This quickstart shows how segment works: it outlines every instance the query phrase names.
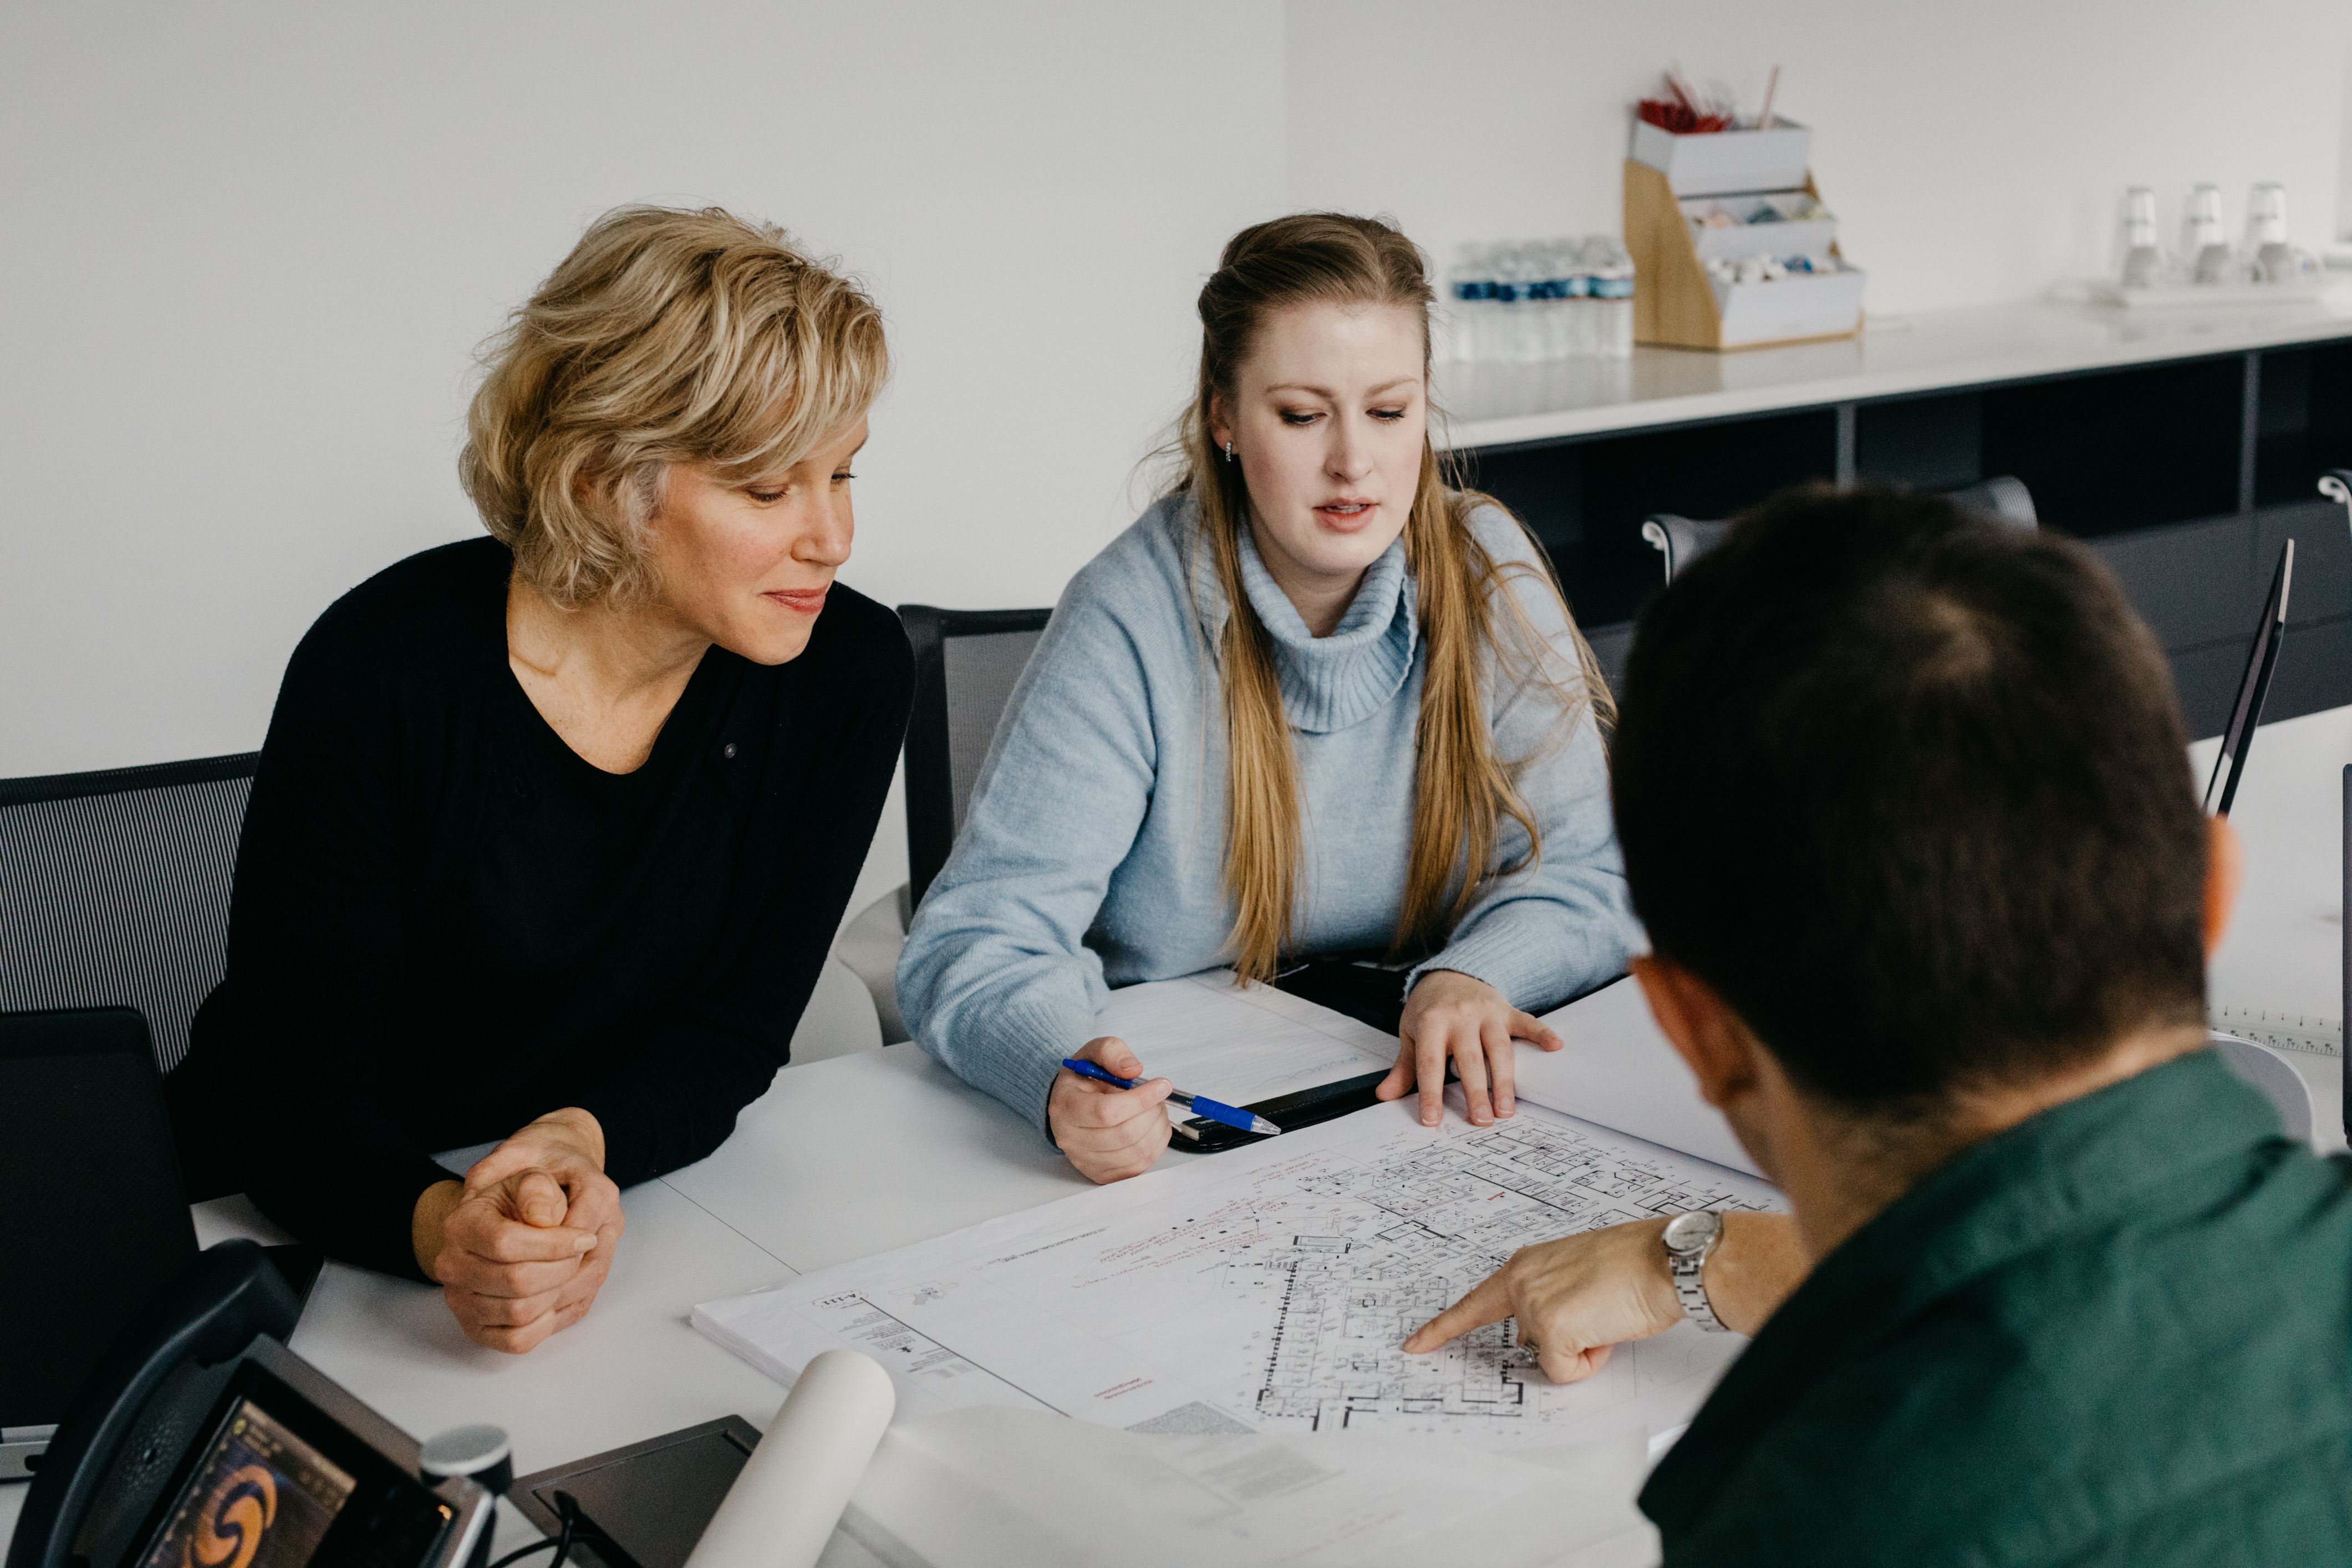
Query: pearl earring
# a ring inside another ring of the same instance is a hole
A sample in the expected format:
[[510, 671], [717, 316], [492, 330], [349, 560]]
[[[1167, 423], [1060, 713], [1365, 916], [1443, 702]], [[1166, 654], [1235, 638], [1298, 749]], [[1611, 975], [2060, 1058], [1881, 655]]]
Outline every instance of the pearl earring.
[[1229, 440], [1223, 444], [1225, 458], [1229, 463], [1234, 461], [1234, 449], [1233, 443]]

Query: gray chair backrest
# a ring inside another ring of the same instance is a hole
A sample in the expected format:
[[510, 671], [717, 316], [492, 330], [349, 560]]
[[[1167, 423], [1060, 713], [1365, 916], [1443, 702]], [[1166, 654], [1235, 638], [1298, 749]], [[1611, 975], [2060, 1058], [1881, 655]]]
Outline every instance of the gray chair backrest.
[[944, 862], [967, 816], [971, 792], [1006, 704], [1050, 616], [1050, 610], [949, 611], [923, 605], [901, 605], [898, 610], [915, 654], [916, 697], [906, 743], [908, 828], [909, 857], [908, 909], [918, 905]]
[[1674, 514], [1660, 513], [1644, 521], [1641, 535], [1662, 553], [1664, 577], [1670, 584], [1678, 571], [1720, 542], [1730, 528], [1728, 521], [1697, 521]]
[[2352, 468], [2326, 470], [2317, 481], [2318, 491], [2323, 496], [2346, 506], [2348, 510], [2352, 510]]
[[[1662, 553], [1664, 578], [1668, 583], [1693, 561], [1722, 542], [1731, 525], [1727, 521], [1700, 521], [1661, 512], [1644, 521], [1641, 536]], [[1961, 510], [2026, 530], [2038, 529], [2038, 518], [2028, 487], [2015, 477], [2000, 476], [1946, 494]]]
[[2038, 530], [2038, 517], [2030, 491], [2021, 479], [2001, 475], [1948, 493], [1947, 497], [1961, 509], [2027, 531]]
[[236, 854], [257, 752], [154, 766], [0, 781], [0, 1012], [121, 1005], [135, 1008], [147, 1019], [160, 1070], [168, 1073], [185, 1055], [192, 1016], [222, 976]]

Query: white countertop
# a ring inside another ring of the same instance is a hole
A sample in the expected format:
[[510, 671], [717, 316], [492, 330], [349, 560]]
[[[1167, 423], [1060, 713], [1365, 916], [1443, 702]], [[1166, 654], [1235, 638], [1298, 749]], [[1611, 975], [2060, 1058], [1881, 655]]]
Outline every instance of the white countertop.
[[1631, 360], [1575, 359], [1532, 365], [1440, 365], [1435, 397], [1452, 421], [1441, 438], [1454, 448], [1492, 447], [2237, 352], [2309, 342], [2352, 338], [2352, 287], [2326, 300], [2219, 309], [2126, 309], [2049, 302], [1988, 307], [1870, 319], [1858, 337], [1727, 353], [1638, 347]]

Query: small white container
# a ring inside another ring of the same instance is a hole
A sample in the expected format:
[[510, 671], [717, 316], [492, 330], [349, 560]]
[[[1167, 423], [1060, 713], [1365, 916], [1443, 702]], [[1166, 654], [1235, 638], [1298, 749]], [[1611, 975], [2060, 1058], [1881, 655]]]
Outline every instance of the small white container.
[[1664, 173], [1676, 197], [1783, 191], [1804, 185], [1809, 165], [1811, 129], [1781, 121], [1771, 129], [1677, 135], [1635, 118], [1629, 158]]
[[1858, 268], [1843, 268], [1835, 271], [1792, 275], [1758, 283], [1728, 283], [1710, 277], [1720, 319], [1720, 347], [1728, 348], [1788, 340], [1830, 336], [1852, 332], [1859, 328], [1865, 274]]
[[[1766, 198], [1760, 195], [1717, 200], [1685, 201], [1679, 204], [1692, 234], [1695, 251], [1702, 261], [1721, 258], [1734, 259], [1752, 255], [1825, 257], [1836, 237], [1835, 217], [1794, 221], [1752, 222], [1752, 211], [1767, 205]], [[1705, 211], [1719, 206], [1746, 221], [1717, 226], [1700, 221]]]

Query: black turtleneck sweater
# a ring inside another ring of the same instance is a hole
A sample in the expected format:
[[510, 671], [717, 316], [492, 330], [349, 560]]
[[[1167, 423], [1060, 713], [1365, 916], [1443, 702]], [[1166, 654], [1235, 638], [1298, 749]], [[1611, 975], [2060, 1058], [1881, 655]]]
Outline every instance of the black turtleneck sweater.
[[498, 1139], [555, 1108], [584, 1107], [604, 1125], [608, 1175], [624, 1187], [704, 1157], [730, 1133], [739, 1109], [768, 1089], [825, 959], [879, 816], [911, 702], [911, 659], [896, 616], [835, 584], [800, 658], [765, 668], [714, 647], [706, 653], [640, 769], [606, 774], [574, 753], [542, 719], [510, 671], [504, 631], [510, 554], [487, 539], [427, 551], [381, 573], [328, 609], [293, 654], [268, 732], [239, 847], [225, 978], [199, 1013], [170, 1098], [193, 1192], [243, 1189], [277, 1221], [346, 1260], [417, 1279], [410, 1220], [422, 1190], [447, 1176], [430, 1153]]

